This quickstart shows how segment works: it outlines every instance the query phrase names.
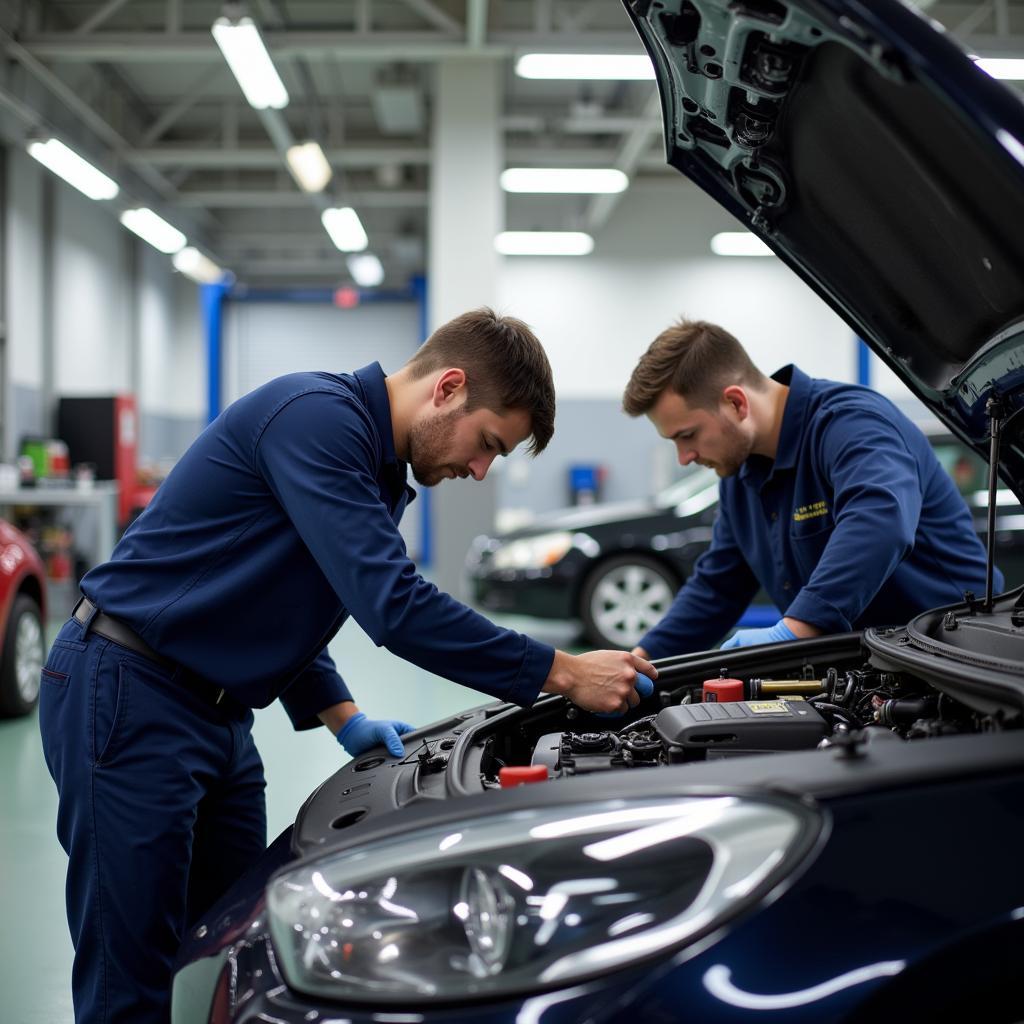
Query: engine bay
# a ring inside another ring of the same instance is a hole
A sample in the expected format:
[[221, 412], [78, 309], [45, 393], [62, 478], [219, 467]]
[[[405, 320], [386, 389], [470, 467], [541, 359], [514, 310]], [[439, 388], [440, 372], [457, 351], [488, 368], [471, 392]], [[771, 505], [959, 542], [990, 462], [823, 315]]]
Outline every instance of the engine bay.
[[822, 669], [807, 661], [797, 674], [733, 676], [721, 669], [718, 677], [660, 692], [661, 709], [619, 726], [570, 706], [558, 724], [543, 716], [487, 736], [479, 766], [481, 784], [490, 788], [618, 770], [640, 769], [754, 755], [818, 749], [878, 738], [884, 733], [895, 741], [917, 741], [936, 736], [997, 731], [1016, 725], [999, 714], [985, 714], [972, 709], [912, 674], [881, 669], [869, 662], [831, 664]]

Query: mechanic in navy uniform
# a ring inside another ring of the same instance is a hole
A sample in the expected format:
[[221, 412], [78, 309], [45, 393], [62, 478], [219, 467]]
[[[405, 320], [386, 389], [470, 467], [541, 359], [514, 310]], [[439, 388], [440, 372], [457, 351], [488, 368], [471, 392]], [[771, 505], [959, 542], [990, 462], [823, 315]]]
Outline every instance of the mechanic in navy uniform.
[[618, 650], [572, 656], [493, 624], [422, 579], [409, 559], [397, 525], [413, 493], [406, 481], [407, 467], [424, 487], [455, 477], [483, 479], [493, 459], [530, 438], [534, 455], [545, 447], [553, 433], [555, 398], [550, 366], [538, 341], [523, 322], [479, 309], [440, 327], [405, 366], [389, 377], [376, 362], [351, 374], [299, 373], [276, 379], [234, 403], [194, 441], [110, 558], [82, 580], [83, 598], [55, 641], [44, 670], [39, 714], [45, 755], [59, 792], [58, 836], [69, 857], [66, 906], [74, 945], [73, 990], [77, 1022], [141, 1023], [167, 1020], [174, 955], [185, 931], [266, 847], [263, 767], [251, 735], [252, 711], [280, 698], [296, 730], [326, 725], [352, 757], [382, 743], [393, 757], [402, 756], [407, 723], [370, 720], [360, 712], [325, 648], [350, 614], [376, 644], [430, 671], [497, 698], [528, 706], [543, 692], [560, 693], [592, 711], [624, 713], [657, 673], [646, 660]]
[[[790, 364], [768, 378], [758, 370], [735, 337], [716, 324], [683, 320], [660, 334], [639, 361], [624, 392], [623, 409], [630, 416], [646, 415], [662, 436], [675, 444], [681, 466], [697, 463], [713, 468], [721, 478], [719, 504], [710, 547], [700, 558], [663, 619], [642, 638], [633, 653], [654, 659], [711, 647], [733, 628], [761, 586], [784, 613], [777, 623], [762, 629], [740, 629], [722, 646], [730, 648], [903, 623], [918, 612], [963, 600], [964, 591], [985, 592], [986, 556], [966, 504], [920, 430], [887, 399], [865, 387], [811, 378]], [[995, 571], [995, 586], [1002, 588], [1002, 575]]]

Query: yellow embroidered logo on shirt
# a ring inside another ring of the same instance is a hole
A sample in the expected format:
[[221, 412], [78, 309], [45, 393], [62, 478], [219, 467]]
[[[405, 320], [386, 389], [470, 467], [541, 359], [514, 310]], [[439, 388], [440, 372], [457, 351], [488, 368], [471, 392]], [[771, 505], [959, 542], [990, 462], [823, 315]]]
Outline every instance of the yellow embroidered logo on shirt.
[[829, 513], [827, 502], [822, 500], [810, 504], [798, 507], [794, 512], [793, 517], [793, 521], [801, 521], [812, 518], [824, 516]]

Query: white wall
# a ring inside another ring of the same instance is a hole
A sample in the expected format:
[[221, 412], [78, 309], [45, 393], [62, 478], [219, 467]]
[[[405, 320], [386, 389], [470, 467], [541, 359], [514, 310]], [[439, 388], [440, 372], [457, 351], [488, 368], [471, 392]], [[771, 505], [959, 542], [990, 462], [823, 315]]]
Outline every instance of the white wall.
[[129, 277], [129, 252], [135, 240], [102, 205], [88, 200], [62, 182], [57, 182], [53, 289], [55, 345], [54, 380], [56, 394], [76, 395], [107, 394], [132, 389], [132, 298]]
[[378, 360], [387, 374], [396, 370], [415, 352], [419, 342], [419, 313], [415, 303], [368, 303], [346, 311], [325, 303], [227, 302], [225, 306], [223, 399], [225, 405], [276, 376], [297, 371], [322, 370], [335, 373], [348, 372]]
[[38, 165], [25, 154], [13, 148], [8, 151], [7, 168], [7, 230], [5, 260], [7, 329], [9, 352], [9, 370], [13, 384], [37, 388], [42, 384], [43, 281], [43, 252], [40, 222], [42, 214], [42, 186]]
[[137, 341], [139, 356], [139, 399], [141, 406], [150, 413], [200, 419], [206, 414], [206, 359], [204, 330], [199, 303], [199, 289], [194, 283], [178, 274], [168, 273], [168, 258], [148, 246], [142, 246], [138, 271], [139, 296]]
[[726, 258], [711, 255], [707, 244], [714, 231], [736, 229], [736, 222], [695, 188], [682, 181], [640, 185], [626, 193], [597, 242], [593, 255], [581, 258], [505, 258], [501, 279], [500, 308], [526, 320], [538, 332], [551, 360], [559, 398], [619, 398], [637, 360], [657, 334], [681, 316], [718, 322], [737, 336], [766, 373], [794, 361], [810, 375], [856, 381], [856, 349], [852, 331], [800, 279], [774, 257]]

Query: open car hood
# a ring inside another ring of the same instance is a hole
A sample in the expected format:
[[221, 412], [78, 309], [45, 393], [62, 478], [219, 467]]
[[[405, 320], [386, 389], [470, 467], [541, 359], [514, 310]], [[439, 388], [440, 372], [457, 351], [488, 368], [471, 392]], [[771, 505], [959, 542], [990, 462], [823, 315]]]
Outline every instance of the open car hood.
[[626, 7], [654, 63], [661, 96], [668, 160], [744, 223], [829, 303], [941, 420], [981, 454], [989, 455], [990, 408], [998, 409], [1005, 425], [999, 454], [999, 473], [1020, 499], [1024, 494], [1024, 375], [1024, 102], [981, 70], [936, 25], [896, 0], [819, 0], [627, 0]]

